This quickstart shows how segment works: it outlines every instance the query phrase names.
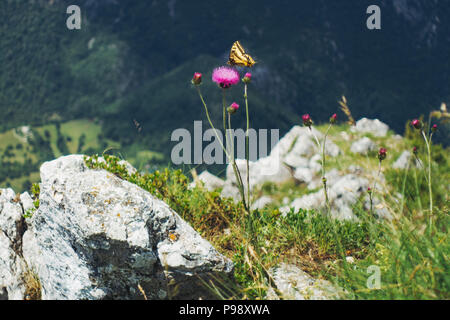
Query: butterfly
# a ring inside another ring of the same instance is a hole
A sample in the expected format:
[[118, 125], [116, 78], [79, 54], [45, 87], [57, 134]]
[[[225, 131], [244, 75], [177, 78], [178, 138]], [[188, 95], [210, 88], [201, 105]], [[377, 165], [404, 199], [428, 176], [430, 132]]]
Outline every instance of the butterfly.
[[250, 55], [246, 53], [239, 41], [235, 41], [230, 51], [228, 64], [233, 66], [237, 65], [238, 66], [252, 67], [256, 62], [255, 61]]

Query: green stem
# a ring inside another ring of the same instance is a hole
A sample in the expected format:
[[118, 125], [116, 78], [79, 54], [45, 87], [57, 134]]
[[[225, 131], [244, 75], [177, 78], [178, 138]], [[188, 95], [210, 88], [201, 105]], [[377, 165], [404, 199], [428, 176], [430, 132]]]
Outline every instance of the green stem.
[[[375, 191], [376, 189], [376, 185], [377, 179], [378, 181], [381, 173], [381, 166], [382, 162], [383, 161], [379, 160], [379, 166], [377, 176], [375, 180], [374, 181], [372, 192], [372, 195]], [[372, 210], [372, 198], [371, 201], [371, 214], [373, 213]]]
[[403, 214], [404, 202], [405, 197], [405, 193], [406, 183], [408, 175], [411, 162], [410, 159], [407, 163], [406, 171], [405, 172], [403, 181], [402, 186], [402, 194], [400, 208], [400, 214]]
[[[249, 209], [246, 203], [244, 187], [241, 175], [237, 166], [234, 159], [234, 146], [232, 152], [231, 150], [231, 155], [227, 153], [228, 157], [233, 169], [235, 175], [239, 190], [245, 210], [249, 213]], [[226, 145], [228, 148], [229, 141], [233, 144], [233, 138], [231, 134], [231, 122], [229, 118], [230, 130], [230, 141], [228, 139], [226, 123], [226, 100], [225, 91], [227, 89], [223, 89], [223, 124], [225, 132], [225, 137]]]
[[[199, 86], [196, 86], [198, 93], [203, 104], [206, 112], [207, 118], [211, 127], [214, 131], [216, 137], [225, 153], [228, 159], [229, 157], [228, 153], [227, 151], [223, 144], [222, 140], [220, 139], [218, 135], [217, 130], [214, 126], [210, 118], [210, 117], [207, 106], [204, 100], [200, 90]], [[226, 132], [225, 133], [226, 135]]]
[[429, 216], [429, 231], [431, 235], [432, 224], [433, 204], [432, 193], [431, 172], [431, 146], [432, 132], [429, 137], [429, 142], [428, 140], [423, 130], [422, 129], [422, 134], [426, 144], [428, 153], [428, 177], [429, 197], [429, 203], [430, 201], [429, 208], [430, 211]]
[[417, 155], [415, 155], [416, 161], [417, 161], [424, 172], [425, 179], [426, 179], [428, 185], [428, 178], [427, 173], [423, 165], [421, 160], [420, 159]]
[[323, 143], [322, 147], [317, 137], [313, 132], [311, 127], [309, 127], [314, 138], [319, 149], [320, 151], [322, 148], [321, 157], [322, 166], [321, 170], [322, 174], [322, 179], [323, 187], [325, 198], [327, 210], [328, 215], [331, 215], [331, 208], [327, 191], [327, 181], [325, 175], [325, 159], [326, 161], [325, 154], [325, 149], [326, 139], [332, 124], [330, 124], [326, 131], [323, 142]]
[[418, 200], [418, 204], [421, 212], [423, 210], [422, 205], [418, 183], [417, 174], [417, 170], [418, 169], [414, 168], [414, 174], [415, 184], [416, 192], [416, 196]]
[[244, 96], [246, 107], [246, 141], [245, 139], [246, 147], [246, 161], [247, 173], [246, 171], [247, 177], [247, 199], [249, 208], [251, 207], [250, 190], [250, 185], [249, 164], [249, 116], [248, 103], [247, 88], [247, 84], [245, 84], [244, 89]]

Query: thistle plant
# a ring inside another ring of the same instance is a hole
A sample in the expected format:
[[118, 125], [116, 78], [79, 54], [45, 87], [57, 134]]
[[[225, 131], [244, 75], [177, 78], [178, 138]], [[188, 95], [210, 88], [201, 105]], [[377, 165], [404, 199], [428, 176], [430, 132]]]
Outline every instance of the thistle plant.
[[251, 80], [251, 73], [246, 73], [242, 81], [244, 84], [244, 98], [246, 106], [246, 124], [245, 145], [245, 153], [246, 163], [247, 185], [247, 196], [248, 206], [251, 207], [250, 190], [250, 185], [249, 164], [249, 115], [248, 102], [247, 87]]
[[[432, 139], [433, 135], [437, 130], [437, 126], [435, 123], [428, 131], [428, 136], [425, 132], [424, 128], [424, 124], [418, 119], [411, 120], [411, 126], [415, 128], [416, 130], [420, 130], [422, 136], [425, 142], [427, 149], [427, 160], [428, 164], [427, 171], [427, 180], [429, 192], [429, 231], [431, 235], [432, 227], [433, 203], [432, 181], [431, 180], [431, 151]], [[414, 153], [417, 159], [417, 148]], [[419, 159], [419, 163], [421, 163], [420, 161]]]
[[377, 156], [379, 161], [378, 164], [378, 171], [376, 179], [374, 181], [373, 188], [368, 187], [368, 192], [370, 203], [370, 213], [372, 216], [373, 212], [373, 193], [375, 192], [376, 188], [376, 183], [380, 176], [382, 168], [382, 161], [386, 159], [387, 153], [387, 152], [386, 148], [383, 148], [383, 147], [379, 149]]
[[[233, 169], [241, 198], [242, 198], [242, 202], [246, 211], [250, 213], [250, 206], [246, 200], [244, 184], [238, 167], [236, 165], [234, 153], [234, 144], [233, 137], [231, 133], [231, 115], [238, 111], [239, 105], [234, 102], [227, 107], [226, 96], [227, 89], [238, 83], [240, 79], [239, 74], [236, 70], [228, 67], [220, 67], [213, 70], [212, 81], [216, 83], [222, 90], [222, 105], [223, 127], [225, 134], [225, 145], [220, 138], [215, 127], [212, 122], [209, 113], [207, 105], [202, 95], [200, 88], [202, 81], [202, 77], [200, 73], [195, 73], [191, 82], [196, 88], [205, 110], [208, 121], [227, 158]], [[247, 162], [248, 164], [248, 153], [246, 153]], [[247, 177], [248, 175], [248, 165], [247, 163]]]
[[327, 188], [327, 180], [325, 175], [326, 153], [326, 141], [329, 131], [334, 123], [335, 124], [337, 119], [337, 115], [335, 114], [332, 115], [329, 120], [329, 125], [326, 131], [321, 145], [316, 135], [312, 129], [313, 122], [309, 114], [306, 114], [302, 116], [303, 125], [309, 128], [315, 140], [315, 142], [319, 150], [321, 150], [321, 160], [322, 164], [321, 169], [322, 181], [325, 198], [326, 205], [327, 209], [327, 212], [330, 216], [331, 208], [328, 195]]

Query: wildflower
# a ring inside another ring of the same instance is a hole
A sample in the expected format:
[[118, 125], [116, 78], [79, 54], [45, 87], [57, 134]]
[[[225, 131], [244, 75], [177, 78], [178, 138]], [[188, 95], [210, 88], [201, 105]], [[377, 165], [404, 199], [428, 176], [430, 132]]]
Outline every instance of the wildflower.
[[385, 159], [387, 154], [387, 150], [384, 148], [380, 148], [378, 153], [378, 157], [380, 161], [384, 160]]
[[329, 120], [331, 124], [337, 123], [336, 122], [337, 118], [337, 114], [336, 113], [334, 114], [330, 117], [330, 120]]
[[250, 83], [252, 75], [251, 73], [246, 73], [243, 79], [241, 80], [246, 84]]
[[422, 128], [422, 124], [420, 120], [416, 119], [415, 119], [411, 121], [411, 125], [416, 129], [420, 129]]
[[309, 114], [304, 114], [302, 117], [302, 119], [304, 126], [311, 127], [311, 126], [313, 123], [313, 122]]
[[418, 151], [418, 149], [415, 145], [413, 148], [413, 154], [416, 155], [417, 155]]
[[227, 109], [227, 111], [231, 114], [233, 114], [238, 110], [239, 106], [236, 102], [233, 102]]
[[433, 133], [437, 131], [437, 126], [438, 125], [434, 124], [431, 129]]
[[197, 72], [195, 73], [194, 74], [194, 75], [192, 79], [192, 84], [196, 85], [200, 85], [202, 81], [202, 74]]
[[239, 77], [239, 73], [234, 69], [227, 67], [221, 67], [214, 69], [212, 76], [212, 80], [220, 86], [218, 87], [225, 88], [223, 89], [228, 88], [238, 83], [240, 78]]
[[372, 192], [372, 190], [369, 186], [367, 190], [370, 195]]

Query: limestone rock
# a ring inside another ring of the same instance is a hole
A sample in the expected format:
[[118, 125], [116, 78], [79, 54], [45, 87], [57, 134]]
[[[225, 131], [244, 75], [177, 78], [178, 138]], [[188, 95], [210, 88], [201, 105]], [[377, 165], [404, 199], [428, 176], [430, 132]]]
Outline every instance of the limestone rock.
[[372, 151], [376, 150], [377, 146], [376, 145], [372, 140], [367, 137], [364, 137], [359, 140], [354, 142], [351, 146], [350, 150], [352, 153], [363, 154], [361, 155], [366, 155], [371, 151]]
[[[209, 172], [209, 171], [205, 170], [199, 175], [198, 176], [199, 181], [201, 181], [206, 189], [210, 191], [213, 191], [217, 189], [223, 188], [225, 184], [225, 181], [214, 175]], [[191, 183], [191, 187], [194, 186], [195, 182]]]
[[41, 165], [41, 182], [40, 206], [31, 219], [31, 226], [23, 238], [23, 249], [25, 260], [36, 272], [42, 283], [42, 299], [142, 299], [139, 287], [143, 289], [149, 299], [182, 298], [194, 299], [212, 297], [211, 292], [202, 285], [199, 278], [208, 279], [213, 276], [227, 277], [232, 270], [232, 262], [221, 255], [170, 208], [163, 202], [144, 190], [104, 170], [91, 170], [86, 167], [82, 156], [72, 154]]
[[410, 151], [405, 150], [394, 163], [392, 166], [393, 168], [398, 169], [406, 169], [409, 161], [410, 161], [412, 155]]
[[313, 180], [314, 174], [310, 169], [306, 168], [301, 168], [301, 167], [296, 169], [294, 174], [294, 178], [301, 182], [309, 183], [310, 182]]
[[354, 132], [367, 133], [369, 133], [377, 137], [385, 137], [387, 134], [389, 129], [388, 125], [384, 123], [377, 119], [372, 119], [362, 118], [356, 122], [356, 125], [350, 129]]
[[262, 197], [253, 202], [251, 208], [253, 210], [259, 209], [259, 210], [270, 204], [274, 201], [271, 197], [267, 196], [262, 196]]
[[6, 299], [11, 300], [19, 300], [24, 299], [26, 289], [26, 285], [24, 281], [24, 276], [27, 270], [26, 265], [21, 256], [21, 249], [22, 237], [25, 227], [23, 215], [23, 210], [20, 203], [16, 199], [16, 195], [12, 189], [0, 189], [0, 300]]
[[[276, 267], [271, 269], [270, 273], [273, 278], [278, 291], [282, 294], [282, 298], [286, 300], [327, 300], [338, 299], [340, 294], [338, 289], [333, 286], [329, 281], [313, 278], [296, 266], [289, 264], [283, 263]], [[268, 291], [267, 299], [274, 300], [279, 299], [274, 290], [271, 287]]]

